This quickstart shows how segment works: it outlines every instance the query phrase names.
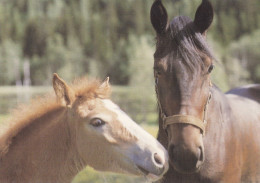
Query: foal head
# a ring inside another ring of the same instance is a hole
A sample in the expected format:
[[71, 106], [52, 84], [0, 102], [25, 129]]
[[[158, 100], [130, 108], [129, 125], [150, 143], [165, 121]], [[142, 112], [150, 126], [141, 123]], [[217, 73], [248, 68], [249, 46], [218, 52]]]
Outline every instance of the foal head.
[[206, 122], [206, 110], [210, 97], [210, 73], [213, 68], [213, 57], [206, 43], [205, 38], [206, 32], [213, 20], [213, 10], [209, 0], [203, 0], [201, 4], [198, 8], [194, 20], [184, 16], [175, 17], [169, 24], [166, 10], [160, 0], [156, 0], [152, 6], [151, 11], [151, 22], [157, 34], [157, 41], [156, 50], [154, 56], [154, 75], [156, 84], [156, 88], [159, 105], [163, 119], [163, 127], [168, 135], [168, 151], [171, 164], [177, 171], [185, 173], [191, 173], [197, 171], [204, 161], [204, 157], [203, 136], [205, 132]]
[[70, 87], [55, 73], [53, 79], [53, 84], [56, 95], [61, 104], [66, 107], [67, 113], [67, 120], [73, 130], [69, 133], [74, 136], [76, 149], [83, 163], [89, 165], [97, 170], [104, 171], [110, 171], [138, 175], [143, 175], [150, 179], [155, 180], [159, 179], [168, 169], [168, 159], [167, 151], [161, 146], [159, 142], [140, 127], [115, 104], [108, 98], [108, 96], [110, 89], [108, 78], [101, 85], [97, 81], [85, 83], [81, 80], [79, 85], [75, 87]]

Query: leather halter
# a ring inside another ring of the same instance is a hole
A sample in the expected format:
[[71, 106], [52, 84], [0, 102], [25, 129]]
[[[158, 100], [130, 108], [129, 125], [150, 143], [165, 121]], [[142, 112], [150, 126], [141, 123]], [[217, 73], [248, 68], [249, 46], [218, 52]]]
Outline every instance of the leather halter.
[[[206, 122], [207, 117], [207, 113], [208, 105], [210, 102], [212, 93], [210, 91], [209, 93], [206, 104], [205, 103], [203, 114], [203, 120], [200, 119], [196, 117], [189, 115], [178, 115], [166, 116], [162, 109], [159, 99], [158, 91], [157, 82], [155, 86], [157, 95], [158, 103], [160, 110], [161, 116], [163, 120], [163, 129], [166, 130], [169, 125], [176, 124], [189, 124], [197, 127], [201, 129], [203, 136], [205, 135], [205, 132], [207, 121]], [[212, 86], [211, 82], [210, 81], [210, 86]]]

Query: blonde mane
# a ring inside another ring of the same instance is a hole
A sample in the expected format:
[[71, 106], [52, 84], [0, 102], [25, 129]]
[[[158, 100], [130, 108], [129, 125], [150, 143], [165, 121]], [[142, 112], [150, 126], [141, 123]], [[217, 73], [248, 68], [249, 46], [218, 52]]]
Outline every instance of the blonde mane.
[[[46, 96], [36, 98], [32, 100], [29, 104], [24, 105], [20, 105], [14, 110], [13, 110], [11, 119], [6, 122], [7, 127], [1, 127], [0, 140], [0, 159], [7, 153], [10, 146], [13, 138], [19, 134], [22, 130], [29, 126], [39, 118], [48, 113], [53, 111], [60, 110], [64, 108], [56, 99], [54, 92], [50, 93], [45, 95]], [[91, 80], [86, 78], [82, 78], [75, 81], [69, 86], [74, 90], [76, 97], [86, 100], [97, 98], [109, 98], [110, 94], [110, 88], [101, 88], [101, 82], [98, 80]]]

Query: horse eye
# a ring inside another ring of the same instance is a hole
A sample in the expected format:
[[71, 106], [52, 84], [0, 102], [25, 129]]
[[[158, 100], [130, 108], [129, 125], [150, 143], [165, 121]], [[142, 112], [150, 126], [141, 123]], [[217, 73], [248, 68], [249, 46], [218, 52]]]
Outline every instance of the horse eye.
[[158, 77], [156, 77], [155, 80], [155, 84], [158, 84]]
[[161, 71], [156, 71], [156, 75], [160, 76], [162, 73]]
[[95, 118], [91, 120], [90, 124], [95, 127], [98, 127], [103, 125], [106, 123], [104, 121], [98, 118]]
[[211, 67], [208, 68], [208, 73], [211, 73], [214, 68], [214, 65], [213, 64], [209, 66]]

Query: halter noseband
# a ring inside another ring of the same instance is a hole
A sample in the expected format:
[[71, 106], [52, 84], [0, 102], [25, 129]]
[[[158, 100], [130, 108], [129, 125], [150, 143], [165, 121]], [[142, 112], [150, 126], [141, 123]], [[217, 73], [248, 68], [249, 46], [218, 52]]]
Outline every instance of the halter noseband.
[[[157, 82], [155, 86], [156, 87], [156, 91], [158, 100], [158, 104], [160, 109], [160, 111], [163, 121], [163, 129], [166, 130], [167, 128], [167, 126], [174, 124], [190, 124], [195, 126], [201, 129], [202, 131], [203, 137], [205, 134], [205, 132], [207, 121], [206, 122], [207, 114], [208, 105], [210, 102], [212, 93], [210, 91], [208, 96], [207, 101], [204, 107], [204, 109], [203, 120], [200, 119], [196, 117], [189, 115], [178, 115], [166, 116], [162, 109], [158, 96], [158, 93]], [[211, 82], [210, 81], [210, 86], [212, 86]]]

